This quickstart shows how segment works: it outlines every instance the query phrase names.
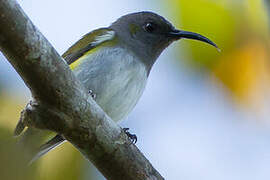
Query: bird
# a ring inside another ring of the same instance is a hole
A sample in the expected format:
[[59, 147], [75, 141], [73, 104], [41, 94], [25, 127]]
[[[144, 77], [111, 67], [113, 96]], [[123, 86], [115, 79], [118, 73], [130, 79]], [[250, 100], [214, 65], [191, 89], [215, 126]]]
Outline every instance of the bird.
[[[86, 34], [66, 51], [62, 56], [75, 75], [82, 83], [96, 102], [113, 121], [118, 122], [126, 118], [135, 106], [143, 93], [151, 70], [154, 64], [164, 49], [174, 42], [181, 39], [192, 39], [204, 42], [218, 48], [216, 44], [206, 37], [196, 33], [177, 29], [167, 20], [163, 17], [153, 12], [147, 11], [142, 11], [128, 14], [121, 17], [114, 22], [108, 27], [100, 28], [92, 31]], [[30, 162], [33, 162], [54, 148], [66, 141], [64, 137], [58, 134], [44, 144], [40, 146]], [[29, 139], [38, 134], [33, 128], [28, 128], [24, 133], [21, 139], [22, 142], [35, 143]], [[137, 139], [136, 135], [129, 133], [127, 128], [123, 129], [131, 140], [136, 143]], [[19, 122], [15, 131], [16, 136], [21, 133]], [[41, 132], [38, 136], [44, 136]]]

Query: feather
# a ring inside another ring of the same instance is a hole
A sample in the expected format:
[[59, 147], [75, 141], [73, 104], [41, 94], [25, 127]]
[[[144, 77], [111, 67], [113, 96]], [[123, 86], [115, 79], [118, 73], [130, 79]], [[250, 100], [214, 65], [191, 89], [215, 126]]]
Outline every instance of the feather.
[[30, 164], [31, 164], [45, 154], [51, 150], [55, 148], [60, 145], [66, 141], [62, 136], [58, 134], [59, 135], [57, 135], [53, 138], [41, 146], [40, 147], [38, 151], [35, 155], [31, 160], [29, 163]]
[[108, 40], [113, 40], [115, 36], [115, 32], [113, 30], [106, 28], [102, 28], [95, 30], [85, 35], [78, 41], [65, 52], [62, 56], [66, 61], [69, 65], [70, 65], [81, 57], [88, 52], [97, 47], [105, 42], [110, 41]]

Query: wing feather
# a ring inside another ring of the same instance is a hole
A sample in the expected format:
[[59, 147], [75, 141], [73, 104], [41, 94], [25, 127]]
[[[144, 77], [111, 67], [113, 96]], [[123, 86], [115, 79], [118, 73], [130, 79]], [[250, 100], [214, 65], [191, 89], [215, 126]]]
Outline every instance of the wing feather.
[[62, 56], [66, 61], [69, 65], [71, 64], [81, 57], [86, 53], [105, 42], [114, 38], [114, 31], [108, 28], [101, 28], [96, 30], [95, 30], [85, 35], [78, 41], [67, 50]]

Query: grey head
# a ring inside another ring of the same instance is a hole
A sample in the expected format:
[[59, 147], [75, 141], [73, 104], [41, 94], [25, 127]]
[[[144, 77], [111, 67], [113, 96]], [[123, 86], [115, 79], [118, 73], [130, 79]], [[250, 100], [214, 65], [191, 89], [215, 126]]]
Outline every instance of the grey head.
[[152, 66], [163, 50], [167, 47], [173, 42], [182, 38], [194, 39], [202, 41], [210, 44], [217, 47], [214, 43], [207, 38], [201, 35], [196, 33], [178, 30], [169, 22], [161, 16], [155, 13], [151, 12], [144, 11], [142, 12], [132, 13], [121, 17], [110, 26], [109, 28], [115, 31], [117, 37], [120, 43], [118, 44], [123, 45], [127, 48], [142, 60], [150, 71]]

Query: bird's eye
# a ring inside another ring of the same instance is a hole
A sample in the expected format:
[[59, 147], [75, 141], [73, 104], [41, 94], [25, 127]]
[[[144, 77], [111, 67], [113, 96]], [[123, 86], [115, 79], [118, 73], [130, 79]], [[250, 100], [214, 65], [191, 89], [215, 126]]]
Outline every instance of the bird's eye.
[[144, 27], [145, 31], [150, 33], [154, 31], [155, 29], [155, 27], [153, 23], [146, 23]]

